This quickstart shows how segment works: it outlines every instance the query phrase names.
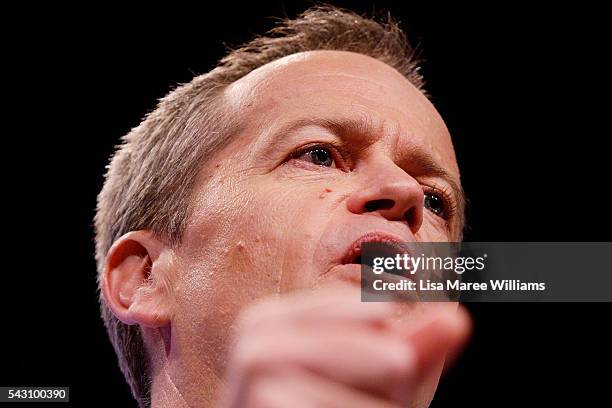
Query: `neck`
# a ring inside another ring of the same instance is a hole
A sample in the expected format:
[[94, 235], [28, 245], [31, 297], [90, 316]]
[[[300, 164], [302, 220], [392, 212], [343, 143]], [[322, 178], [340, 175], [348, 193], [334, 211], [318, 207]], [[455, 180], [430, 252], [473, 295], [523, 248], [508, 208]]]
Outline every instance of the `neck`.
[[176, 347], [171, 347], [170, 331], [167, 327], [153, 330], [145, 330], [144, 338], [151, 358], [152, 381], [151, 388], [151, 408], [187, 408], [191, 405], [195, 407], [215, 407], [217, 392], [222, 388], [222, 381], [213, 368], [207, 364], [185, 364], [186, 360], [179, 357]]
[[151, 408], [161, 408], [165, 407], [174, 408], [189, 408], [189, 407], [184, 398], [172, 380], [165, 365], [162, 369], [157, 372], [153, 379], [151, 390]]
[[169, 358], [170, 350], [169, 346], [171, 341], [169, 327], [164, 327], [157, 329], [145, 329], [143, 334], [148, 348], [150, 352], [152, 373], [151, 396], [151, 408], [163, 407], [182, 408], [189, 408], [189, 406], [173, 380], [170, 371], [170, 362]]

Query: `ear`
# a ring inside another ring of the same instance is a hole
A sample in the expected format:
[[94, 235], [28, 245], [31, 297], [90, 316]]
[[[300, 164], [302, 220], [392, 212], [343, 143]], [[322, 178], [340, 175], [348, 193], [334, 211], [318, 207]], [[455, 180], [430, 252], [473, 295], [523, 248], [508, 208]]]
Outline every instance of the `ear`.
[[171, 314], [171, 288], [168, 284], [176, 272], [172, 260], [172, 251], [150, 231], [133, 231], [124, 235], [114, 243], [107, 255], [105, 267], [101, 280], [101, 290], [107, 304], [115, 316], [121, 321], [127, 324], [138, 324], [145, 327], [158, 328], [165, 326], [170, 322]]

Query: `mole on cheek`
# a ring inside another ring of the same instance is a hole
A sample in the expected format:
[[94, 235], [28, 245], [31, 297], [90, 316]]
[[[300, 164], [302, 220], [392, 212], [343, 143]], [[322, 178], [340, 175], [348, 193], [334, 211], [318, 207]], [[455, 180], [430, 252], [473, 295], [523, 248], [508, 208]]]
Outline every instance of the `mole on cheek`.
[[321, 194], [319, 196], [320, 199], [323, 199], [324, 198], [326, 194], [332, 192], [332, 189], [328, 188], [325, 188]]

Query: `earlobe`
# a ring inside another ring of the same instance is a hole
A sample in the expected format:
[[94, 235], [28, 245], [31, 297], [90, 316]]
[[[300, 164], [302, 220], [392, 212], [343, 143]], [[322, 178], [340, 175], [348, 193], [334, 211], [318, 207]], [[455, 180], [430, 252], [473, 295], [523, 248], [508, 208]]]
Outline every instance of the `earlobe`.
[[167, 282], [170, 275], [175, 272], [171, 270], [173, 263], [165, 260], [169, 255], [169, 249], [149, 231], [133, 231], [126, 234], [116, 241], [107, 254], [105, 269], [101, 278], [101, 289], [107, 304], [117, 318], [127, 324], [137, 324], [147, 327], [156, 328], [169, 324], [171, 303], [167, 284], [158, 284], [163, 281]]

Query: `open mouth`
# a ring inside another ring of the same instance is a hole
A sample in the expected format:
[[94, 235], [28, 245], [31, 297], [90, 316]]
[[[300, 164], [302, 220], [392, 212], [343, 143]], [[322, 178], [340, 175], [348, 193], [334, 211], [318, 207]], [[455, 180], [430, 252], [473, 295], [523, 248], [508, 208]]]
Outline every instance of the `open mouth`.
[[342, 264], [348, 265], [350, 264], [363, 265], [373, 268], [374, 257], [369, 252], [366, 257], [362, 252], [362, 245], [366, 243], [374, 243], [381, 244], [376, 246], [376, 257], [394, 257], [398, 254], [410, 254], [404, 243], [400, 238], [386, 233], [378, 232], [372, 232], [361, 237], [354, 242], [343, 257]]
[[357, 255], [351, 262], [348, 263], [353, 264], [357, 264], [361, 265], [362, 263], [362, 259], [361, 255]]

